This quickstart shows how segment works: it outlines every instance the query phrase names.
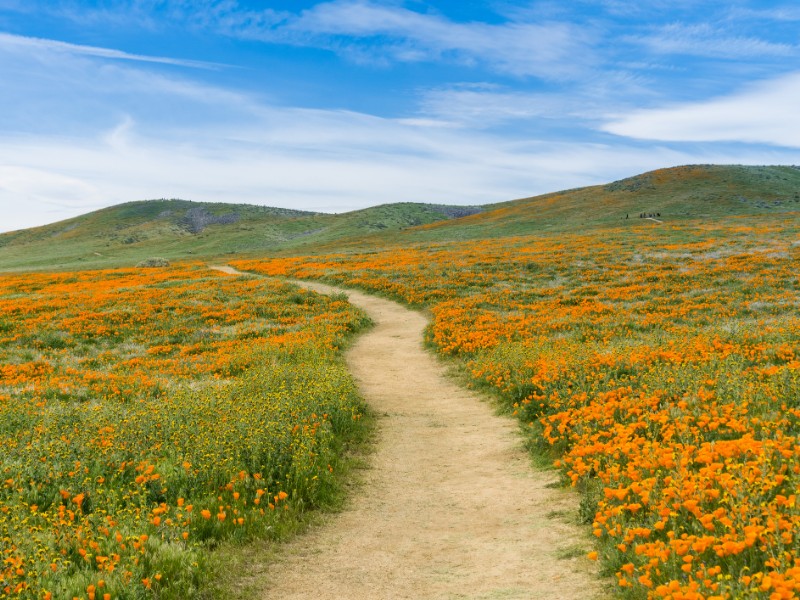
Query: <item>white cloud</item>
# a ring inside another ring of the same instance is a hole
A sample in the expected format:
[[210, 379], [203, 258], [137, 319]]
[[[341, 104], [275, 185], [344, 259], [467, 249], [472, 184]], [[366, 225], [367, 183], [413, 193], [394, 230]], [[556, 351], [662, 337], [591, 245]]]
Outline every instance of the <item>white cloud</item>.
[[117, 150], [123, 150], [129, 147], [130, 143], [130, 134], [134, 127], [134, 121], [129, 115], [125, 115], [120, 123], [110, 131], [103, 137], [105, 143], [111, 148]]
[[[608, 181], [658, 167], [696, 162], [800, 162], [797, 151], [776, 149], [772, 154], [741, 149], [735, 152], [685, 151], [621, 141], [611, 145], [551, 141], [486, 127], [494, 123], [540, 122], [542, 117], [595, 119], [600, 107], [638, 82], [619, 79], [603, 86], [589, 79], [572, 100], [489, 85], [445, 87], [428, 93], [416, 118], [385, 118], [354, 111], [301, 109], [281, 106], [268, 99], [219, 87], [168, 69], [157, 69], [136, 58], [115, 61], [116, 56], [50, 41], [8, 36], [0, 38], [0, 80], [5, 83], [0, 99], [0, 230], [46, 223], [121, 202], [146, 198], [179, 197], [196, 200], [244, 202], [336, 212], [396, 201], [483, 203]], [[355, 31], [364, 44], [381, 44], [388, 60], [420, 60], [436, 56], [462, 61], [495, 61], [509, 72], [547, 74], [561, 69], [568, 43], [555, 50], [558, 59], [545, 69], [529, 56], [543, 40], [529, 40], [511, 25], [457, 24], [442, 17], [367, 2], [339, 1], [318, 6], [284, 25], [278, 34], [256, 19], [257, 32], [330, 41]], [[752, 135], [797, 136], [797, 118], [782, 99], [798, 97], [798, 77], [768, 83], [717, 103], [732, 103], [727, 119], [715, 124], [719, 105], [703, 112], [703, 105], [672, 107], [672, 124], [661, 126], [658, 111], [636, 112], [608, 124], [605, 129], [624, 136], [660, 139], [713, 139], [752, 117], [763, 103], [765, 122], [754, 124]], [[360, 17], [349, 23], [336, 22], [349, 11]], [[193, 69], [192, 76], [209, 74]], [[608, 81], [608, 72], [596, 77]]]
[[[384, 202], [405, 201], [458, 202], [471, 203], [505, 199], [530, 190], [530, 185], [521, 184], [514, 172], [527, 173], [528, 159], [524, 151], [501, 140], [453, 130], [441, 130], [352, 112], [265, 108], [262, 118], [248, 127], [215, 127], [204, 132], [176, 131], [159, 138], [140, 134], [130, 120], [91, 139], [55, 139], [45, 136], [21, 136], [0, 140], [0, 163], [16, 173], [15, 183], [0, 190], [0, 205], [31, 207], [31, 203], [46, 200], [69, 208], [71, 202], [80, 200], [81, 209], [87, 200], [98, 205], [150, 197], [183, 197], [198, 200], [244, 201], [321, 210], [350, 210]], [[69, 180], [73, 193], [64, 194], [60, 184]], [[55, 181], [54, 185], [38, 186], [42, 181]], [[124, 143], [120, 143], [120, 132], [124, 132]]]
[[569, 137], [577, 136], [582, 128], [586, 132], [607, 120], [609, 112], [623, 112], [644, 99], [653, 99], [653, 92], [647, 88], [649, 82], [644, 77], [621, 70], [607, 70], [589, 73], [579, 81], [564, 83], [558, 86], [537, 87], [532, 90], [486, 82], [457, 83], [430, 89], [421, 90], [418, 111], [421, 116], [446, 124], [477, 129], [494, 129], [512, 124], [518, 136], [529, 135], [540, 135], [548, 129], [574, 132]]
[[22, 0], [0, 0], [0, 9], [5, 10], [16, 12], [24, 12], [28, 8]]
[[732, 35], [723, 30], [705, 23], [695, 24], [673, 23], [661, 27], [650, 35], [636, 36], [626, 36], [626, 40], [640, 45], [655, 53], [664, 54], [682, 54], [731, 59], [761, 56], [783, 57], [794, 56], [798, 51], [798, 46], [767, 41], [763, 39], [745, 36]]
[[797, 109], [800, 92], [800, 72], [752, 85], [736, 94], [706, 101], [663, 108], [637, 111], [627, 115], [614, 118], [602, 127], [605, 131], [626, 137], [669, 141], [762, 143], [789, 147], [800, 148], [800, 113]]
[[[610, 14], [630, 18], [661, 16], [668, 12], [673, 13], [683, 11], [697, 11], [699, 7], [697, 0], [649, 0], [645, 2], [632, 2], [628, 0], [577, 0], [582, 4], [601, 7]], [[712, 10], [719, 8], [730, 9], [731, 0], [704, 0], [702, 8], [704, 16], [710, 14]]]
[[[284, 44], [324, 48], [360, 63], [387, 64], [395, 62], [421, 62], [444, 61], [464, 65], [486, 67], [517, 76], [533, 76], [557, 80], [578, 78], [594, 62], [592, 50], [593, 36], [586, 27], [540, 15], [497, 23], [453, 21], [436, 12], [420, 12], [406, 8], [399, 2], [377, 2], [373, 0], [334, 0], [316, 3], [310, 8], [297, 12], [249, 8], [234, 0], [161, 0], [118, 0], [93, 9], [67, 2], [54, 7], [45, 4], [39, 9], [77, 23], [95, 26], [101, 23], [119, 26], [134, 24], [146, 30], [170, 31], [167, 25], [198, 29], [237, 38]], [[116, 56], [116, 58], [141, 59], [137, 56]]]
[[433, 128], [356, 113], [339, 111], [314, 111], [265, 107], [263, 117], [251, 127], [217, 127], [202, 131], [172, 131], [158, 137], [140, 133], [135, 123], [123, 122], [125, 143], [117, 143], [112, 130], [90, 138], [53, 138], [46, 136], [0, 137], [0, 230], [51, 222], [124, 201], [149, 198], [176, 197], [202, 201], [242, 202], [334, 212], [352, 210], [382, 203], [404, 201], [471, 204], [499, 201], [579, 186], [602, 183], [655, 168], [697, 162], [775, 163], [800, 162], [800, 152], [683, 152], [665, 147], [647, 147], [542, 141], [512, 142], [494, 135], [462, 129]]
[[50, 167], [43, 169], [19, 165], [0, 164], [0, 232], [35, 226], [64, 219], [92, 209], [96, 206], [89, 200], [97, 191], [90, 183], [74, 177], [60, 174]]
[[187, 77], [187, 71], [155, 69], [140, 61], [115, 61], [93, 54], [64, 52], [58, 42], [47, 40], [27, 46], [26, 38], [3, 35], [0, 39], [0, 81], [4, 81], [3, 92], [0, 96], [0, 132], [47, 132], [52, 135], [78, 135], [117, 124], [127, 115], [145, 127], [154, 128], [189, 126], [197, 123], [242, 120], [261, 109], [260, 104], [247, 95]]
[[547, 92], [521, 91], [487, 83], [479, 84], [458, 84], [422, 91], [419, 106], [420, 114], [444, 124], [464, 126], [481, 129], [487, 129], [509, 122], [547, 125], [546, 121], [568, 121], [574, 127], [581, 122], [603, 120], [612, 106], [625, 106], [635, 98], [648, 94], [637, 78], [620, 72], [607, 72], [600, 76], [592, 76], [566, 89]]
[[504, 121], [533, 119], [539, 117], [563, 116], [568, 109], [562, 96], [498, 90], [498, 89], [462, 85], [453, 87], [429, 90], [423, 93], [420, 109], [422, 113], [442, 120], [446, 122], [468, 124], [475, 127], [488, 128]]
[[731, 10], [731, 17], [740, 20], [751, 20], [755, 19], [779, 22], [790, 22], [800, 21], [800, 8], [792, 5], [786, 5], [767, 8], [752, 9], [750, 8], [735, 8]]
[[574, 77], [591, 62], [591, 54], [588, 50], [590, 40], [587, 31], [572, 24], [561, 22], [507, 22], [499, 25], [480, 22], [457, 23], [435, 13], [421, 13], [398, 6], [378, 4], [367, 0], [336, 0], [319, 4], [293, 17], [283, 16], [278, 24], [263, 26], [254, 25], [244, 28], [230, 27], [231, 34], [260, 39], [306, 45], [320, 45], [363, 61], [393, 61], [408, 62], [450, 60], [465, 64], [479, 64], [518, 76], [531, 75], [556, 79]]
[[132, 61], [155, 63], [196, 68], [216, 68], [223, 65], [208, 62], [133, 54], [113, 49], [82, 45], [78, 45], [54, 40], [16, 35], [0, 32], [0, 47], [7, 49], [20, 49], [24, 51], [37, 50], [103, 58], [108, 59]]

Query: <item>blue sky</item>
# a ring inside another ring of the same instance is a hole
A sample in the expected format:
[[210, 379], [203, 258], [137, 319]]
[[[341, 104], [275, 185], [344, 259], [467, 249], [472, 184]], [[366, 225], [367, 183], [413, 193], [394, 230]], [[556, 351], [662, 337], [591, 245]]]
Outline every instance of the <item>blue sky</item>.
[[161, 197], [260, 204], [333, 212], [398, 201], [468, 204], [494, 202], [617, 179], [655, 168], [696, 163], [800, 164], [800, 6], [793, 2], [653, 0], [492, 1], [352, 0], [264, 2], [237, 0], [0, 0], [0, 232], [47, 223], [126, 201]]

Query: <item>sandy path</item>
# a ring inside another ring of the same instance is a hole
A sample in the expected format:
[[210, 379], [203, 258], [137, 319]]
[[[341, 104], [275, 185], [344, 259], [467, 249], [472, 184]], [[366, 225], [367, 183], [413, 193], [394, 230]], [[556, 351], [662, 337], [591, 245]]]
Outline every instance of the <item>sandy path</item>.
[[[582, 599], [596, 597], [604, 590], [589, 560], [575, 553], [590, 549], [585, 530], [569, 523], [563, 516], [577, 514], [577, 497], [570, 491], [547, 486], [557, 479], [554, 473], [533, 470], [513, 419], [496, 416], [490, 406], [446, 377], [442, 366], [420, 346], [426, 318], [393, 302], [355, 291], [344, 290], [351, 302], [365, 310], [378, 325], [359, 338], [347, 354], [347, 362], [365, 398], [380, 417], [377, 446], [362, 488], [344, 512], [283, 548], [279, 559], [266, 567], [264, 599], [502, 598], [507, 599]], [[303, 286], [326, 294], [339, 290], [318, 283], [296, 282]]]

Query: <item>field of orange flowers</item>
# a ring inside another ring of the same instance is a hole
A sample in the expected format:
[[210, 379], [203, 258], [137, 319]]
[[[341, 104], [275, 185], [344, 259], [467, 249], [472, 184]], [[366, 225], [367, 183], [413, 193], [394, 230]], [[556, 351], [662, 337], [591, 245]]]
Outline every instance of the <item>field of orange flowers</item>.
[[276, 532], [299, 511], [318, 502], [330, 485], [333, 454], [340, 437], [358, 426], [363, 407], [337, 351], [351, 332], [365, 325], [365, 318], [341, 298], [320, 296], [266, 279], [233, 277], [191, 265], [161, 269], [129, 269], [63, 274], [0, 275], [0, 515], [0, 598], [80, 599], [191, 598], [203, 580], [205, 549], [223, 539], [243, 540]]
[[476, 386], [493, 390], [521, 420], [536, 441], [555, 452], [565, 480], [582, 490], [581, 516], [597, 537], [597, 551], [591, 553], [614, 578], [620, 596], [634, 598], [794, 598], [800, 596], [800, 443], [800, 221], [793, 215], [667, 225], [635, 223], [626, 228], [597, 230], [580, 234], [432, 244], [384, 251], [235, 262], [238, 268], [272, 275], [322, 279], [383, 293], [432, 312], [428, 340], [440, 353], [458, 358]]

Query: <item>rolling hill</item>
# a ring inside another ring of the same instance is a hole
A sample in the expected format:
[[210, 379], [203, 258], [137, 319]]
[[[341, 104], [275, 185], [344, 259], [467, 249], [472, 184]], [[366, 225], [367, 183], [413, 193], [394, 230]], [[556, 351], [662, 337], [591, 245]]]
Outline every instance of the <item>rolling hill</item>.
[[591, 228], [642, 224], [641, 215], [653, 217], [667, 223], [721, 219], [737, 215], [761, 215], [800, 211], [800, 168], [788, 166], [739, 166], [691, 165], [653, 171], [604, 185], [581, 188], [491, 205], [486, 212], [454, 221], [430, 224], [409, 233], [408, 238], [424, 240], [437, 235], [447, 238], [473, 239], [544, 232], [577, 231]]
[[716, 219], [752, 214], [797, 213], [800, 209], [800, 168], [785, 166], [739, 166], [695, 165], [653, 171], [604, 185], [581, 188], [477, 207], [408, 203], [388, 204], [342, 214], [324, 214], [239, 204], [199, 203], [182, 200], [155, 200], [126, 203], [50, 225], [0, 235], [0, 270], [85, 268], [130, 265], [153, 255], [175, 260], [261, 254], [330, 252], [335, 249], [382, 247], [390, 245], [579, 230], [598, 227], [657, 224], [642, 217], [651, 216], [664, 223]]
[[356, 239], [385, 231], [397, 231], [405, 228], [474, 213], [483, 210], [478, 207], [461, 207], [408, 203], [385, 205], [337, 215], [239, 204], [203, 203], [172, 199], [130, 202], [96, 211], [79, 217], [40, 227], [0, 234], [0, 269], [90, 268], [129, 265], [155, 255], [171, 259], [207, 258], [248, 252], [270, 253], [282, 250], [312, 251], [316, 245]]

